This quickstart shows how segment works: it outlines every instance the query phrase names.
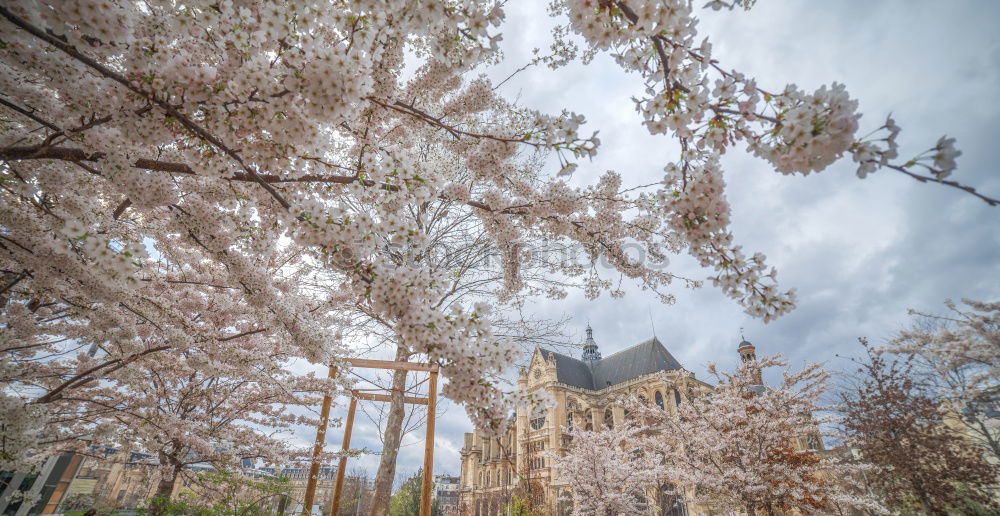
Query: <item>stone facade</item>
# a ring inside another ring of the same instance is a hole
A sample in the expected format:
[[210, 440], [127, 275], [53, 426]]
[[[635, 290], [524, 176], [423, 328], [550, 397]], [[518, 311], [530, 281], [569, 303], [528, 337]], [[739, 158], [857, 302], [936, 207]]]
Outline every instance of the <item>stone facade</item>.
[[[518, 389], [529, 392], [544, 389], [556, 403], [543, 417], [531, 418], [528, 408], [519, 409], [514, 415], [512, 429], [500, 439], [489, 439], [477, 432], [465, 434], [461, 453], [460, 506], [462, 515], [489, 516], [501, 514], [501, 507], [515, 496], [529, 500], [546, 514], [559, 515], [569, 514], [568, 503], [558, 501], [568, 486], [554, 475], [543, 452], [551, 450], [565, 451], [567, 442], [561, 429], [567, 425], [582, 425], [588, 429], [622, 422], [626, 415], [623, 408], [613, 403], [623, 395], [632, 395], [646, 399], [671, 412], [688, 397], [709, 391], [712, 387], [684, 369], [655, 337], [602, 359], [589, 327], [583, 357], [578, 359], [539, 348], [534, 352], [529, 365], [519, 376]], [[662, 497], [656, 503], [663, 506], [660, 513], [681, 515], [692, 509], [674, 506], [673, 500]]]

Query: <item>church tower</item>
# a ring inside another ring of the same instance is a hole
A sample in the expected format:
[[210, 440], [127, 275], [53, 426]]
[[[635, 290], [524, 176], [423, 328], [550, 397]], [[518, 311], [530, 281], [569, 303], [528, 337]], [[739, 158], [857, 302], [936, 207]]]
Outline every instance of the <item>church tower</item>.
[[[751, 362], [756, 360], [755, 347], [748, 341], [744, 339], [739, 345], [737, 350], [741, 357], [743, 363]], [[752, 379], [755, 385], [763, 385], [761, 369], [755, 367], [752, 372]]]
[[592, 362], [601, 360], [602, 356], [598, 349], [597, 345], [593, 338], [593, 331], [589, 323], [586, 329], [587, 337], [583, 347], [582, 360]]

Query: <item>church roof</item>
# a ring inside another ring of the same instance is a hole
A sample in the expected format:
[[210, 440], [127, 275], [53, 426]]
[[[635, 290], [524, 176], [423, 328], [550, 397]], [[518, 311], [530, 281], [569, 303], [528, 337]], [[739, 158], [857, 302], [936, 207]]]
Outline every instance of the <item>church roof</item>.
[[544, 358], [554, 357], [557, 371], [557, 380], [561, 383], [591, 390], [598, 390], [658, 371], [682, 369], [680, 363], [669, 353], [656, 337], [598, 360], [590, 361], [581, 360], [540, 348]]

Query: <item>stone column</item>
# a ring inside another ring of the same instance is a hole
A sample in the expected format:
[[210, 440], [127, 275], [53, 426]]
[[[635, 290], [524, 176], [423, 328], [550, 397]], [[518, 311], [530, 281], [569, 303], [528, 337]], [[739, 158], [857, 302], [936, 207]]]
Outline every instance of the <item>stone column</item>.
[[553, 393], [557, 405], [550, 410], [549, 421], [549, 425], [551, 428], [549, 434], [549, 446], [552, 450], [556, 450], [561, 446], [562, 427], [565, 423], [566, 397], [564, 392], [561, 391]]
[[614, 425], [617, 427], [622, 424], [623, 424], [624, 420], [624, 408], [619, 406], [614, 406], [612, 410]]
[[603, 422], [603, 416], [604, 410], [597, 408], [589, 409], [592, 427], [595, 432], [600, 429]]

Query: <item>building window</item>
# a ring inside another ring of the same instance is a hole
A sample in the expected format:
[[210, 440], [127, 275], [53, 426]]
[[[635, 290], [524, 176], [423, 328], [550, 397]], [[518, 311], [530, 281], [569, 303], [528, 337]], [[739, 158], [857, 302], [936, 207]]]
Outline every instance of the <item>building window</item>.
[[567, 427], [569, 428], [573, 428], [574, 418], [573, 414], [574, 413], [570, 412], [567, 415]]
[[686, 509], [682, 502], [679, 492], [673, 484], [662, 484], [657, 493], [657, 497], [658, 513], [667, 516], [686, 516]]
[[541, 418], [536, 418], [531, 420], [530, 425], [532, 429], [537, 430], [542, 429], [544, 426], [545, 421], [545, 417], [539, 417]]
[[675, 388], [674, 390], [673, 388], [674, 397], [676, 406], [679, 406], [681, 403], [681, 396], [678, 390]]
[[656, 391], [655, 394], [655, 402], [657, 406], [661, 409], [665, 409], [665, 407], [663, 397], [660, 391]]
[[614, 421], [612, 409], [610, 407], [606, 409], [604, 416], [604, 428], [614, 428]]

